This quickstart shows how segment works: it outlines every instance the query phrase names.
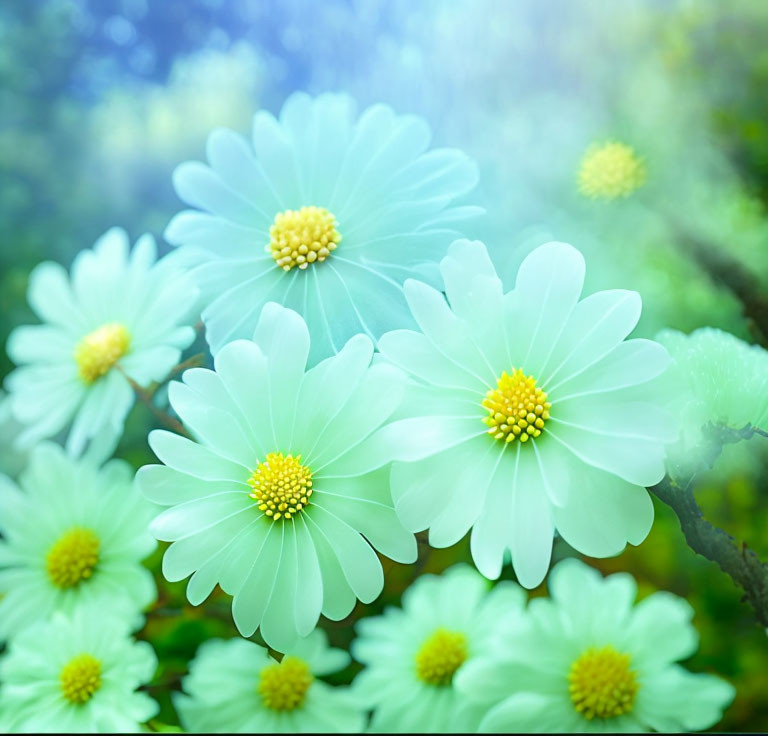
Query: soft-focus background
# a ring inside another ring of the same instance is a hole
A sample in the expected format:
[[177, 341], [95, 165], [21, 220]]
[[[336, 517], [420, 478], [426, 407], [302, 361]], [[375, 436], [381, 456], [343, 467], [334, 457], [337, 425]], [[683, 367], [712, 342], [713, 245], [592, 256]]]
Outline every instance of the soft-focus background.
[[[720, 327], [750, 341], [766, 340], [753, 332], [726, 272], [734, 265], [768, 297], [768, 7], [766, 0], [547, 0], [421, 0], [2, 0], [0, 8], [0, 342], [17, 325], [35, 320], [24, 302], [28, 273], [39, 260], [54, 259], [69, 266], [75, 253], [112, 225], [124, 226], [134, 238], [147, 230], [158, 236], [180, 204], [170, 184], [173, 166], [188, 158], [203, 158], [205, 137], [212, 127], [225, 124], [247, 134], [253, 112], [262, 106], [276, 113], [290, 91], [348, 90], [363, 106], [378, 101], [427, 117], [439, 144], [461, 146], [480, 163], [482, 178], [476, 199], [486, 204], [489, 216], [472, 236], [487, 240], [501, 273], [508, 278], [533, 246], [553, 238], [574, 243], [588, 258], [588, 289], [622, 287], [641, 291], [645, 313], [637, 333], [650, 336], [663, 326], [689, 331], [705, 324]], [[638, 578], [642, 595], [662, 588], [686, 597], [694, 607], [702, 647], [689, 664], [692, 670], [716, 672], [734, 682], [739, 694], [717, 730], [768, 731], [768, 640], [729, 579], [686, 547], [672, 512], [657, 503], [657, 521], [646, 542], [615, 559], [591, 562], [605, 571], [628, 570]], [[768, 557], [768, 445], [759, 438], [727, 448], [714, 470], [696, 478], [697, 497], [711, 521]], [[196, 609], [185, 603], [183, 583], [168, 585], [158, 577], [161, 596], [142, 635], [154, 644], [162, 663], [150, 692], [161, 701], [163, 711], [151, 727], [161, 730], [178, 723], [168, 698], [201, 640], [214, 635], [233, 636], [229, 600], [223, 595]], [[647, 167], [647, 184], [632, 196], [615, 202], [591, 201], [578, 193], [579, 160], [590, 143], [617, 140], [632, 145]], [[423, 555], [416, 568], [389, 564], [385, 594], [372, 606], [358, 606], [350, 621], [395, 602], [418, 570], [437, 571], [468, 554], [464, 542], [454, 548]], [[153, 459], [145, 441], [152, 417], [139, 405], [132, 413], [118, 454], [138, 466]], [[7, 416], [0, 416], [0, 470], [15, 476], [25, 460], [9, 447], [15, 428]], [[344, 646], [353, 635], [348, 621], [327, 626], [333, 641]], [[0, 377], [12, 369], [4, 350], [0, 356]], [[556, 557], [574, 553], [557, 543]], [[336, 679], [348, 682], [354, 666]], [[148, 563], [159, 569], [160, 552]], [[713, 257], [703, 263], [701, 247]]]

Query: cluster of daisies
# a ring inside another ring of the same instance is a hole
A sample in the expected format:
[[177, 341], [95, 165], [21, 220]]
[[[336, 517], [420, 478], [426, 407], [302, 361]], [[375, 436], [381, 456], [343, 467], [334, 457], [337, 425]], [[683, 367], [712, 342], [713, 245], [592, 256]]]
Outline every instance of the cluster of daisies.
[[[18, 367], [6, 380], [10, 410], [23, 427], [17, 444], [29, 450], [29, 464], [16, 482], [0, 476], [0, 641], [0, 729], [10, 731], [136, 731], [158, 712], [147, 690], [158, 661], [139, 633], [158, 591], [142, 561], [166, 541], [161, 571], [168, 581], [185, 580], [188, 601], [200, 606], [218, 586], [232, 598], [232, 618], [241, 637], [204, 642], [173, 700], [182, 724], [188, 731], [586, 731], [697, 730], [715, 724], [735, 693], [717, 676], [689, 673], [677, 664], [698, 647], [687, 602], [659, 592], [634, 605], [635, 583], [626, 573], [604, 578], [580, 561], [568, 558], [549, 569], [556, 534], [584, 556], [609, 557], [645, 540], [654, 510], [647, 489], [664, 478], [666, 447], [679, 439], [678, 423], [666, 400], [671, 356], [659, 342], [628, 338], [640, 318], [640, 295], [619, 289], [582, 295], [586, 263], [577, 249], [557, 241], [537, 247], [521, 263], [515, 283], [503, 285], [483, 243], [462, 239], [481, 209], [463, 202], [478, 180], [474, 164], [459, 150], [432, 148], [425, 121], [378, 104], [357, 115], [349, 96], [294, 94], [276, 117], [257, 112], [251, 142], [224, 128], [209, 135], [206, 163], [185, 163], [174, 173], [175, 190], [192, 208], [174, 216], [164, 235], [178, 249], [158, 261], [154, 240], [145, 235], [131, 248], [126, 232], [114, 228], [76, 257], [69, 275], [59, 264], [43, 263], [32, 272], [28, 300], [43, 324], [16, 328], [6, 349]], [[431, 547], [448, 547], [470, 534], [471, 563], [416, 578], [398, 608], [358, 621], [350, 653], [331, 647], [319, 619], [342, 621], [384, 589], [382, 556], [403, 564], [417, 561], [416, 533], [426, 531]], [[160, 414], [168, 378], [167, 400], [177, 431], [155, 430], [148, 437], [159, 463], [135, 470], [113, 456], [136, 396]], [[201, 315], [213, 367], [178, 368]], [[350, 686], [333, 686], [322, 679], [348, 667], [352, 657], [364, 667]], [[618, 186], [590, 152], [593, 187]], [[550, 596], [526, 601], [526, 593], [546, 579]], [[509, 562], [517, 582], [494, 583]]]

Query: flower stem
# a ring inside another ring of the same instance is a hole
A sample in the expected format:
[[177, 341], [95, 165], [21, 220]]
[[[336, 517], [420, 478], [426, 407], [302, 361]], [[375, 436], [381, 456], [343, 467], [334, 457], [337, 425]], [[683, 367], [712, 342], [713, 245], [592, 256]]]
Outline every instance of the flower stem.
[[161, 409], [154, 403], [152, 393], [142, 387], [122, 370], [120, 366], [116, 366], [123, 374], [139, 400], [148, 408], [160, 423], [177, 433], [187, 437], [191, 437], [189, 433], [183, 425], [176, 419]]

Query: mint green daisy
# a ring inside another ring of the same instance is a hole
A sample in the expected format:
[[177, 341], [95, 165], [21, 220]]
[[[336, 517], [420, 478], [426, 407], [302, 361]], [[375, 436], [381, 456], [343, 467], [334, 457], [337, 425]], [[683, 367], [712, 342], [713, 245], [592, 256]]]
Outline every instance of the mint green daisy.
[[389, 365], [371, 365], [373, 342], [362, 334], [351, 339], [339, 353], [305, 372], [311, 342], [306, 324], [297, 313], [270, 302], [265, 306], [253, 340], [234, 340], [219, 351], [214, 358], [215, 370], [191, 369], [169, 387], [170, 403], [194, 438], [189, 439], [164, 431], [155, 431], [148, 437], [152, 448], [164, 465], [145, 466], [136, 476], [147, 498], [167, 508], [152, 523], [151, 530], [159, 540], [173, 542], [162, 559], [165, 578], [174, 582], [191, 575], [186, 596], [196, 606], [208, 597], [216, 584], [233, 597], [233, 618], [240, 633], [248, 638], [258, 627], [268, 645], [284, 653], [315, 628], [320, 613], [337, 621], [348, 615], [358, 599], [369, 604], [383, 589], [382, 567], [374, 549], [399, 562], [413, 562], [417, 556], [415, 538], [401, 526], [392, 506], [386, 469], [360, 475], [353, 469], [359, 446], [389, 418], [402, 399], [405, 376]]
[[6, 378], [13, 414], [26, 427], [17, 440], [20, 447], [29, 447], [42, 438], [50, 438], [69, 427], [66, 445], [71, 455], [79, 455], [90, 441], [99, 448], [92, 450], [99, 459], [109, 456], [122, 433], [125, 418], [133, 403], [134, 393], [127, 377], [142, 386], [164, 378], [194, 338], [194, 330], [189, 325], [190, 311], [196, 299], [196, 289], [171, 263], [157, 262], [156, 244], [150, 235], [141, 236], [130, 253], [127, 233], [114, 227], [97, 240], [93, 248], [81, 251], [72, 263], [71, 278], [58, 263], [44, 262], [32, 270], [27, 301], [44, 324], [17, 327], [8, 338], [7, 353], [19, 367]]
[[355, 679], [354, 690], [373, 710], [371, 730], [378, 732], [475, 732], [487, 708], [471, 701], [454, 687], [454, 679], [465, 666], [479, 657], [493, 653], [502, 622], [512, 625], [524, 617], [525, 593], [512, 582], [501, 582], [491, 590], [488, 582], [472, 568], [464, 564], [455, 566], [438, 576], [426, 575], [419, 578], [403, 595], [402, 608], [388, 607], [381, 616], [361, 619], [356, 626], [358, 636], [352, 644], [352, 655], [366, 667]]
[[604, 579], [593, 569], [573, 558], [556, 564], [547, 580], [552, 599], [533, 598], [521, 626], [503, 628], [494, 651], [466, 664], [455, 678], [458, 691], [486, 709], [479, 730], [483, 732], [591, 732], [608, 733], [660, 731], [674, 733], [706, 729], [716, 724], [735, 695], [733, 686], [716, 676], [690, 673], [676, 663], [696, 652], [699, 638], [691, 623], [694, 611], [685, 600], [665, 592], [656, 592], [635, 605], [636, 583], [630, 575], [619, 572]]
[[456, 206], [455, 202], [477, 184], [477, 168], [461, 151], [441, 148], [429, 150], [431, 135], [427, 122], [413, 115], [396, 115], [387, 105], [377, 104], [356, 115], [354, 100], [345, 94], [324, 94], [314, 98], [298, 92], [287, 98], [278, 119], [263, 110], [256, 113], [250, 142], [228, 129], [213, 130], [207, 144], [208, 165], [187, 161], [175, 170], [174, 183], [179, 197], [195, 209], [176, 214], [164, 234], [168, 241], [195, 252], [199, 265], [191, 272], [202, 292], [207, 339], [214, 353], [232, 339], [252, 336], [264, 303], [273, 300], [302, 314], [312, 335], [311, 363], [339, 351], [351, 336], [361, 332], [376, 340], [385, 330], [413, 324], [403, 296], [402, 283], [407, 277], [436, 278], [434, 264], [477, 208]]
[[272, 733], [329, 732], [341, 733], [362, 732], [365, 726], [366, 716], [364, 708], [348, 687], [332, 687], [319, 678], [346, 668], [351, 658], [342, 650], [329, 647], [325, 633], [317, 628], [308, 638], [298, 640], [279, 662], [265, 648], [245, 639], [213, 639], [202, 644], [190, 666], [190, 674], [182, 680], [183, 693], [174, 693], [173, 701], [185, 730], [193, 732]]
[[715, 328], [706, 327], [694, 331], [689, 335], [670, 329], [662, 330], [655, 338], [668, 349], [674, 360], [673, 374], [681, 386], [679, 408], [686, 416], [684, 427], [699, 428], [707, 423], [718, 424], [737, 429], [750, 425], [768, 431], [768, 351], [757, 345], [750, 345], [731, 334]]
[[129, 624], [120, 610], [114, 611], [105, 600], [100, 605], [82, 609], [70, 616], [56, 611], [51, 619], [33, 623], [11, 640], [6, 654], [0, 660], [0, 717], [11, 733], [87, 733], [91, 732], [130, 733], [143, 731], [142, 725], [157, 713], [159, 705], [145, 693], [135, 691], [150, 681], [157, 667], [157, 660], [150, 643], [134, 641], [130, 636]]
[[429, 528], [429, 543], [439, 548], [454, 544], [471, 529], [470, 549], [478, 570], [491, 579], [498, 578], [508, 549], [519, 582], [528, 589], [541, 583], [548, 569], [555, 529], [574, 548], [593, 557], [617, 555], [627, 543], [640, 544], [652, 525], [653, 507], [646, 488], [664, 477], [665, 444], [677, 437], [677, 421], [662, 405], [653, 380], [667, 369], [670, 359], [662, 345], [646, 339], [624, 340], [638, 322], [641, 306], [639, 294], [624, 290], [600, 291], [580, 300], [585, 270], [583, 256], [569, 244], [549, 243], [534, 250], [520, 265], [514, 290], [505, 294], [482, 242], [455, 241], [441, 265], [447, 297], [426, 284], [412, 280], [405, 283], [405, 296], [421, 331], [400, 330], [384, 334], [378, 345], [384, 359], [408, 372], [414, 382], [403, 404], [402, 417], [375, 434], [358, 453], [358, 473], [382, 466], [394, 457], [390, 483], [397, 514], [411, 532]]
[[140, 564], [157, 546], [148, 531], [148, 525], [156, 510], [142, 498], [133, 484], [133, 469], [124, 461], [112, 460], [99, 469], [82, 460], [74, 461], [59, 447], [51, 443], [41, 443], [32, 450], [27, 468], [21, 473], [18, 486], [6, 476], [0, 476], [0, 621], [0, 641], [15, 634], [32, 622], [48, 618], [54, 611], [75, 612], [83, 608], [96, 609], [121, 605], [134, 622], [143, 620], [139, 613], [155, 599], [156, 589], [151, 573]]

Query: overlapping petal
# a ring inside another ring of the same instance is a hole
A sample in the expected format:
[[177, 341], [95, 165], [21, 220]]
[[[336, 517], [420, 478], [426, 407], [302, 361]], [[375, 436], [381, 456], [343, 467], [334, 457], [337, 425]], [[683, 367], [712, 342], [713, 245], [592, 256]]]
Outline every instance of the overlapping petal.
[[[580, 251], [565, 243], [549, 243], [533, 250], [520, 265], [514, 289], [505, 295], [482, 243], [456, 240], [441, 265], [447, 297], [425, 283], [410, 281], [404, 285], [409, 306], [421, 331], [397, 330], [385, 334], [379, 342], [383, 358], [410, 374], [407, 400], [394, 421], [361, 445], [356, 464], [345, 470], [371, 470], [394, 457], [391, 481], [396, 510], [410, 529], [429, 528], [433, 544], [451, 544], [471, 528], [470, 546], [476, 566], [489, 577], [498, 578], [507, 553], [521, 584], [534, 588], [547, 575], [554, 531], [559, 531], [577, 550], [602, 557], [619, 553], [626, 543], [640, 544], [648, 532], [654, 514], [646, 488], [664, 477], [666, 446], [678, 436], [678, 420], [664, 407], [657, 380], [669, 366], [670, 358], [662, 345], [646, 339], [625, 340], [640, 316], [639, 295], [621, 290], [595, 293], [579, 301], [586, 271]], [[527, 443], [503, 441], [515, 436], [497, 432], [518, 421], [498, 413], [489, 419], [498, 423], [488, 437], [486, 393], [502, 390], [496, 382], [520, 369], [544, 393], [551, 408], [539, 407], [540, 433], [526, 435]]]
[[[28, 302], [45, 324], [19, 327], [9, 336], [8, 353], [19, 367], [6, 378], [13, 414], [25, 426], [16, 443], [24, 449], [69, 427], [65, 447], [75, 458], [86, 452], [101, 462], [114, 450], [135, 395], [129, 380], [141, 386], [164, 379], [195, 336], [190, 324], [198, 290], [179, 268], [157, 259], [156, 245], [150, 235], [141, 236], [132, 250], [126, 232], [114, 227], [98, 239], [92, 248], [79, 252], [68, 275], [62, 266], [49, 262], [39, 264], [30, 276]], [[86, 379], [81, 375], [75, 353], [82, 340], [104, 326], [118, 324], [128, 337], [127, 344], [102, 373]]]
[[[374, 349], [369, 339], [358, 335], [337, 354], [306, 370], [310, 346], [308, 328], [298, 314], [271, 302], [263, 308], [253, 340], [234, 340], [215, 355], [214, 370], [190, 370], [168, 392], [171, 404], [194, 439], [159, 430], [150, 434], [150, 444], [164, 465], [142, 467], [136, 478], [146, 497], [167, 507], [151, 524], [156, 538], [174, 542], [165, 553], [162, 570], [168, 579], [177, 580], [191, 576], [187, 592], [191, 603], [202, 603], [217, 583], [233, 597], [233, 620], [244, 637], [259, 630], [270, 646], [284, 652], [313, 630], [321, 613], [338, 620], [348, 615], [356, 599], [371, 603], [383, 588], [383, 573], [376, 549], [403, 563], [416, 559], [416, 541], [397, 519], [389, 493], [387, 469], [370, 474], [367, 446], [371, 438], [396, 410], [402, 398], [405, 380], [401, 370], [382, 364], [370, 366]], [[311, 471], [312, 492], [303, 508], [275, 517], [252, 495], [254, 474], [279, 455]]]
[[[351, 336], [361, 332], [376, 340], [385, 330], [412, 325], [401, 287], [406, 278], [434, 272], [433, 264], [477, 209], [457, 206], [456, 201], [476, 186], [477, 168], [462, 152], [450, 149], [428, 149], [431, 137], [427, 122], [413, 115], [398, 115], [385, 104], [374, 105], [357, 116], [352, 98], [342, 94], [324, 94], [315, 98], [299, 92], [288, 97], [277, 119], [265, 110], [254, 115], [251, 145], [232, 131], [217, 129], [211, 133], [207, 147], [208, 164], [185, 162], [174, 172], [174, 184], [181, 199], [202, 212], [186, 211], [175, 216], [164, 233], [169, 241], [197, 253], [194, 274], [203, 294], [207, 335], [214, 353], [234, 338], [250, 338], [263, 305], [273, 299], [303, 315], [312, 335], [312, 363], [340, 350]], [[325, 207], [336, 217], [343, 240], [327, 261], [284, 273], [264, 248], [270, 244], [269, 229], [278, 213], [307, 206]]]

